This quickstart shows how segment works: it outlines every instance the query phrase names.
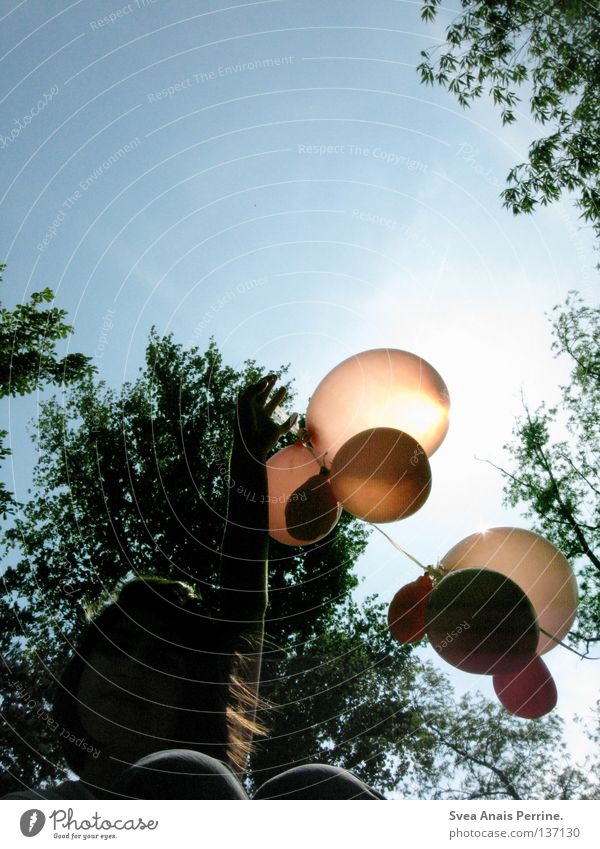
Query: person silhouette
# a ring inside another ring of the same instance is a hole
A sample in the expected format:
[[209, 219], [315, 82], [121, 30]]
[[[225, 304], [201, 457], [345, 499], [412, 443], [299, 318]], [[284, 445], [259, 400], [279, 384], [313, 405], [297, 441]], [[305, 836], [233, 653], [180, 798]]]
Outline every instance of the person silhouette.
[[[249, 799], [242, 782], [254, 737], [265, 732], [257, 717], [265, 614], [267, 606], [268, 506], [266, 458], [279, 439], [295, 425], [296, 413], [280, 425], [271, 416], [285, 396], [285, 388], [275, 389], [276, 375], [269, 375], [240, 393], [237, 401], [232, 450], [227, 481], [229, 489], [227, 518], [221, 553], [218, 611], [208, 611], [197, 588], [185, 582], [151, 577], [134, 579], [122, 586], [117, 598], [88, 623], [56, 687], [52, 706], [67, 764], [79, 778], [52, 787], [9, 794], [3, 798]], [[341, 798], [373, 799], [384, 798], [344, 769], [314, 764], [293, 768], [265, 783], [252, 798]]]

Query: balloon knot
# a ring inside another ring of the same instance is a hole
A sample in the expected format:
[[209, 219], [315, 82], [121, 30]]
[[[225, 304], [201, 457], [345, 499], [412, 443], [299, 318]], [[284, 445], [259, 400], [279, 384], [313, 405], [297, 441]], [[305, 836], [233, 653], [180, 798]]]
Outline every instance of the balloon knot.
[[447, 573], [447, 571], [441, 561], [439, 561], [434, 564], [430, 565], [426, 568], [425, 573], [428, 576], [433, 580], [434, 584], [440, 581]]
[[297, 433], [298, 439], [303, 445], [310, 444], [310, 435], [308, 431], [304, 428], [299, 428]]

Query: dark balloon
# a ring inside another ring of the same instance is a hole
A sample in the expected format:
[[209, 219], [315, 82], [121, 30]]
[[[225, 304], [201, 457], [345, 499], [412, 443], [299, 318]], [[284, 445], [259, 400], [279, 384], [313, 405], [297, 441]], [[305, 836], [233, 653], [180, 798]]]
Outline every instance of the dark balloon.
[[334, 495], [326, 475], [319, 474], [311, 477], [290, 495], [285, 508], [285, 517], [288, 534], [300, 542], [312, 542], [323, 537], [335, 526], [341, 513], [341, 509]]
[[472, 534], [455, 545], [442, 559], [442, 564], [448, 572], [465, 568], [483, 568], [502, 573], [516, 582], [527, 595], [535, 610], [540, 631], [537, 653], [542, 654], [556, 647], [570, 629], [574, 621], [577, 608], [577, 583], [570, 564], [561, 552], [547, 540], [532, 532], [521, 528], [499, 527]]
[[[267, 462], [269, 529], [270, 536], [285, 545], [297, 546], [305, 542], [315, 542], [331, 530], [328, 526], [321, 535], [302, 541], [288, 533], [286, 510], [292, 494], [301, 491], [309, 479], [320, 476], [321, 467], [307, 447], [300, 442], [279, 449]], [[341, 515], [341, 504], [338, 509]]]
[[428, 636], [434, 649], [450, 664], [464, 671], [488, 675], [511, 673], [521, 670], [535, 655], [539, 635], [535, 613], [529, 599], [515, 582], [501, 574], [487, 569], [463, 569], [447, 574], [436, 586], [428, 597], [426, 615]]
[[550, 712], [557, 704], [557, 690], [553, 677], [541, 657], [536, 656], [527, 666], [517, 672], [493, 676], [494, 689], [502, 705], [513, 714], [522, 718], [531, 719], [539, 718]]

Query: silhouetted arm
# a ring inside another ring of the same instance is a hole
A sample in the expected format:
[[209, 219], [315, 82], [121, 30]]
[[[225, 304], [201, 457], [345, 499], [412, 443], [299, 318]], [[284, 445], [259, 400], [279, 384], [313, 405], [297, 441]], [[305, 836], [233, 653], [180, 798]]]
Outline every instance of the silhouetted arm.
[[264, 620], [268, 599], [267, 574], [268, 540], [268, 502], [266, 458], [281, 436], [288, 432], [297, 417], [292, 415], [283, 425], [275, 423], [270, 416], [283, 399], [287, 390], [280, 388], [269, 398], [277, 377], [271, 375], [241, 393], [238, 402], [229, 472], [229, 497], [227, 519], [221, 557], [221, 618], [237, 624], [241, 642], [245, 635], [252, 640], [254, 649], [246, 666], [246, 684], [256, 695], [259, 687]]

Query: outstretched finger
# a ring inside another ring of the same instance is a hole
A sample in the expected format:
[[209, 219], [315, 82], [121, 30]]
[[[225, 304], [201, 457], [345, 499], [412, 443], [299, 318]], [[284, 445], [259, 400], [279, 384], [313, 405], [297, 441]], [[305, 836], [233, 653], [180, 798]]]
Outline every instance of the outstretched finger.
[[291, 430], [296, 424], [298, 420], [298, 413], [293, 413], [279, 428], [279, 437], [283, 436]]
[[256, 384], [254, 386], [257, 392], [257, 396], [265, 395], [270, 391], [277, 380], [277, 375], [273, 374], [269, 374]]
[[267, 415], [271, 415], [286, 395], [287, 391], [285, 387], [280, 387], [275, 393], [271, 399], [266, 403], [264, 409]]
[[260, 399], [263, 396], [268, 395], [277, 379], [276, 375], [271, 374], [271, 375], [266, 376], [259, 381], [246, 387], [242, 392], [240, 397], [246, 398], [255, 397]]

